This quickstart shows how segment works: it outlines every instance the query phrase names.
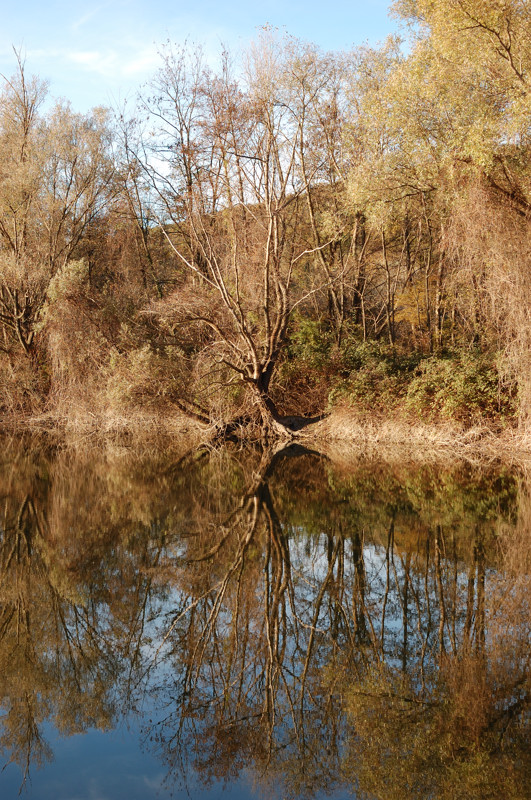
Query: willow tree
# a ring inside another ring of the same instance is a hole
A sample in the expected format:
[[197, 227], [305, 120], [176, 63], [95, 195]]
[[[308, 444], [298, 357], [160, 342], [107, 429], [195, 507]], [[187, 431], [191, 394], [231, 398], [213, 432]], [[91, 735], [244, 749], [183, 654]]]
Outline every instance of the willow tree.
[[217, 73], [205, 66], [200, 52], [164, 50], [163, 65], [152, 84], [152, 95], [143, 101], [153, 127], [141, 160], [158, 200], [160, 225], [180, 268], [179, 288], [154, 310], [170, 324], [179, 348], [178, 364], [183, 376], [181, 397], [175, 400], [182, 410], [206, 423], [227, 417], [227, 408], [215, 408], [211, 397], [216, 386], [232, 394], [232, 411], [236, 397], [238, 419], [259, 420], [264, 431], [286, 422], [280, 418], [270, 393], [274, 373], [286, 342], [290, 315], [322, 287], [330, 286], [334, 276], [321, 270], [318, 258], [345, 234], [341, 232], [318, 233], [309, 195], [323, 177], [321, 160], [307, 158], [305, 149], [310, 118], [324, 129], [317, 113], [320, 95], [329, 90], [324, 81], [301, 91], [302, 84], [311, 71], [312, 54], [284, 44], [266, 32], [246, 56], [242, 78], [236, 81], [227, 53]]
[[59, 103], [45, 114], [42, 107], [47, 93], [46, 83], [26, 75], [24, 62], [19, 55], [17, 72], [12, 78], [4, 80], [0, 96], [0, 322], [3, 329], [3, 349], [11, 354], [17, 347], [32, 359], [35, 354], [35, 336], [40, 315], [51, 280], [71, 259], [93, 220], [102, 213], [112, 193], [115, 170], [112, 155], [110, 128], [106, 113], [99, 109], [88, 115], [75, 114], [67, 104]]
[[32, 318], [33, 297], [40, 289], [39, 282], [28, 270], [28, 254], [32, 245], [32, 221], [43, 174], [42, 137], [39, 110], [46, 95], [46, 84], [36, 79], [28, 80], [25, 75], [23, 62], [19, 58], [17, 75], [10, 80], [5, 80], [0, 99], [0, 215], [0, 321], [4, 330], [4, 348], [8, 347], [7, 334], [9, 330], [28, 354], [33, 342]]
[[385, 330], [390, 342], [394, 342], [401, 322], [413, 327], [430, 349], [442, 343], [443, 325], [446, 309], [444, 303], [446, 275], [448, 271], [444, 242], [449, 203], [453, 194], [452, 178], [461, 160], [462, 142], [460, 137], [474, 119], [469, 97], [459, 95], [441, 70], [428, 43], [419, 43], [407, 57], [402, 53], [399, 40], [391, 38], [379, 49], [363, 47], [353, 53], [349, 95], [353, 112], [347, 126], [347, 137], [360, 154], [349, 173], [349, 191], [353, 201], [362, 209], [375, 241], [367, 267], [367, 284], [364, 301], [376, 335]]
[[[529, 343], [522, 343], [521, 331], [530, 329], [527, 314], [529, 290], [525, 288], [528, 256], [525, 247], [530, 202], [529, 143], [529, 73], [531, 49], [529, 4], [514, 0], [493, 3], [480, 0], [399, 0], [392, 8], [411, 27], [410, 49], [406, 55], [393, 39], [377, 50], [363, 48], [354, 54], [350, 93], [352, 110], [349, 135], [361, 157], [353, 162], [349, 183], [352, 198], [364, 211], [372, 231], [377, 234], [382, 246], [372, 252], [365, 302], [371, 304], [376, 333], [382, 324], [393, 340], [393, 318], [410, 322], [427, 335], [431, 348], [463, 342], [491, 350], [501, 349], [518, 341], [518, 357], [526, 362]], [[521, 383], [530, 370], [518, 369]]]
[[402, 0], [395, 4], [395, 10], [412, 26], [415, 36], [410, 62], [427, 64], [432, 87], [445, 98], [444, 148], [445, 152], [443, 184], [448, 210], [445, 245], [456, 282], [457, 310], [474, 341], [506, 352], [511, 375], [519, 381], [522, 420], [528, 420], [531, 412], [531, 348], [529, 311], [531, 294], [529, 275], [529, 213], [531, 209], [530, 135], [529, 130], [531, 55], [531, 10], [529, 3], [518, 0], [487, 2], [483, 0], [445, 0], [439, 3]]

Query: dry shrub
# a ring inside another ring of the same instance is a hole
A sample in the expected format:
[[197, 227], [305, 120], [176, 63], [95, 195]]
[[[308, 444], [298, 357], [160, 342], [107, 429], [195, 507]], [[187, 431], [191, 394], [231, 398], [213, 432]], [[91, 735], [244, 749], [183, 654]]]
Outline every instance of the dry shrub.
[[147, 410], [167, 410], [174, 398], [179, 396], [183, 377], [179, 368], [179, 352], [169, 347], [161, 352], [155, 352], [148, 343], [128, 352], [120, 354], [115, 351], [111, 354], [105, 392], [107, 406], [118, 410], [126, 411], [141, 407]]
[[93, 403], [100, 390], [102, 376], [108, 356], [109, 344], [90, 322], [79, 315], [79, 309], [73, 304], [65, 304], [48, 332], [48, 351], [50, 359], [50, 368], [52, 387], [52, 399], [56, 409], [63, 408], [82, 403]]
[[481, 180], [468, 185], [455, 202], [451, 220], [446, 233], [445, 247], [453, 259], [454, 269], [447, 289], [455, 292], [461, 316], [483, 337], [490, 336], [494, 346], [506, 353], [505, 371], [507, 379], [517, 378], [519, 389], [520, 422], [527, 427], [531, 421], [531, 221], [517, 212], [509, 202], [498, 198]]
[[35, 363], [21, 353], [17, 356], [0, 352], [0, 414], [17, 417], [21, 415], [30, 415], [39, 413], [43, 407], [43, 393], [46, 389], [47, 383], [47, 375], [45, 370], [39, 363]]

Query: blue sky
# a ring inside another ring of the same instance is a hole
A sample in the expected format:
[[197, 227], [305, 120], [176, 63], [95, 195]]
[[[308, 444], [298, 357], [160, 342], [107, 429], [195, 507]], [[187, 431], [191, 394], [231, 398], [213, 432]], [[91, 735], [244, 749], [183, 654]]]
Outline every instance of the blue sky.
[[27, 72], [49, 80], [51, 95], [70, 99], [75, 110], [84, 111], [96, 105], [115, 105], [133, 94], [157, 69], [159, 46], [169, 38], [174, 42], [192, 41], [202, 44], [207, 54], [214, 58], [222, 43], [233, 49], [242, 49], [254, 38], [260, 25], [269, 24], [297, 37], [317, 43], [324, 49], [345, 49], [368, 41], [374, 45], [396, 29], [396, 23], [388, 17], [389, 0], [269, 0], [261, 4], [248, 0], [187, 0], [97, 0], [79, 4], [70, 0], [10, 0], [3, 0], [0, 33], [0, 73], [8, 76], [14, 73], [15, 61], [12, 47], [21, 48], [25, 55]]

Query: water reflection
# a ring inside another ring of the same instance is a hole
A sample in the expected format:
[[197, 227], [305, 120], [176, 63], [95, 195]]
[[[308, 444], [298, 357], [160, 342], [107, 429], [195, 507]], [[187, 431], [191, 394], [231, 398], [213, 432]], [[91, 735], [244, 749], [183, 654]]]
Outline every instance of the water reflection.
[[163, 792], [179, 787], [232, 786], [243, 777], [268, 797], [314, 797], [338, 789], [368, 798], [524, 798], [530, 778], [526, 736], [529, 732], [529, 534], [530, 506], [523, 481], [508, 473], [462, 465], [410, 469], [362, 462], [343, 474], [319, 455], [295, 448], [277, 453], [202, 453], [181, 457], [161, 452], [134, 454], [122, 449], [49, 451], [6, 444], [0, 469], [0, 675], [2, 723], [0, 744], [5, 760], [19, 763], [22, 783], [30, 772], [39, 798], [37, 766], [52, 758], [58, 738], [89, 730], [110, 731], [126, 719], [146, 751], [164, 766]]

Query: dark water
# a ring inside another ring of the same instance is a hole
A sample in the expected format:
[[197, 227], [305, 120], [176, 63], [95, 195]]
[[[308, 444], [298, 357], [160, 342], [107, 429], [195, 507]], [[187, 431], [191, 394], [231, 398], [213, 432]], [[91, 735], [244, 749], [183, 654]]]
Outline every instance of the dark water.
[[138, 800], [145, 798], [378, 798], [383, 800], [529, 798], [530, 618], [529, 594], [531, 506], [525, 478], [500, 468], [387, 465], [366, 460], [340, 469], [316, 454], [293, 451], [275, 454], [228, 452], [181, 457], [162, 450], [137, 452], [124, 447], [46, 449], [26, 442], [3, 441], [0, 459], [0, 758], [0, 796], [61, 800]]

